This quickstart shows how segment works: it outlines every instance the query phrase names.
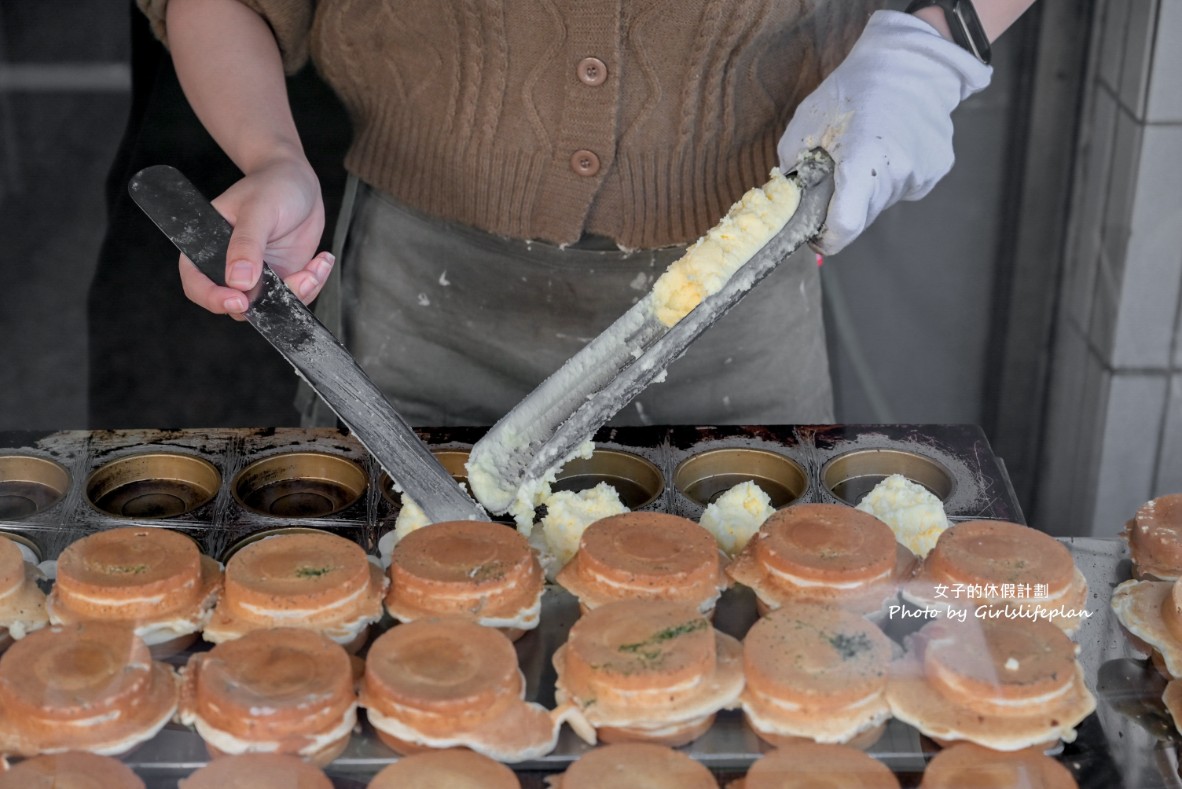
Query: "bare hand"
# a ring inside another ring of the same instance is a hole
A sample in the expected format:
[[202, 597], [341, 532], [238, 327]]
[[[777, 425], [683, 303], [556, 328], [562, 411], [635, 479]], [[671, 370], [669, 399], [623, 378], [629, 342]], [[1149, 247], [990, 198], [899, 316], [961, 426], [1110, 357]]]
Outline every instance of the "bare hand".
[[283, 158], [269, 162], [253, 171], [211, 202], [234, 228], [228, 248], [224, 286], [218, 285], [206, 277], [183, 255], [179, 267], [184, 292], [191, 301], [216, 314], [227, 314], [239, 319], [249, 306], [246, 294], [260, 278], [264, 260], [305, 304], [311, 302], [320, 292], [334, 263], [334, 257], [328, 252], [315, 253], [324, 229], [324, 206], [318, 180], [305, 159]]

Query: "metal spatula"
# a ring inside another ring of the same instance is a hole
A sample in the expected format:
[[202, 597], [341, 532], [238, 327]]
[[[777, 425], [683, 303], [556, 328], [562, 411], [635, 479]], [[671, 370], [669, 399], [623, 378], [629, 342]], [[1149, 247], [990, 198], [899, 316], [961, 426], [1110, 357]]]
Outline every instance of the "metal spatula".
[[[244, 318], [286, 359], [347, 426], [397, 484], [433, 522], [471, 519], [488, 520], [487, 514], [465, 493], [405, 422], [342, 345], [268, 266], [264, 266], [259, 283], [247, 294], [250, 304]], [[153, 166], [136, 173], [128, 186], [132, 198], [183, 254], [214, 282], [223, 282], [227, 250], [232, 228], [200, 192], [175, 167]]]
[[807, 154], [789, 176], [802, 191], [799, 206], [787, 225], [729, 279], [720, 291], [708, 297], [671, 328], [656, 319], [651, 291], [506, 414], [473, 448], [468, 465], [475, 494], [486, 508], [497, 514], [507, 511], [521, 487], [543, 477], [572, 453], [649, 384], [705, 330], [726, 313], [750, 289], [796, 249], [821, 231], [833, 190], [833, 159], [820, 148]]

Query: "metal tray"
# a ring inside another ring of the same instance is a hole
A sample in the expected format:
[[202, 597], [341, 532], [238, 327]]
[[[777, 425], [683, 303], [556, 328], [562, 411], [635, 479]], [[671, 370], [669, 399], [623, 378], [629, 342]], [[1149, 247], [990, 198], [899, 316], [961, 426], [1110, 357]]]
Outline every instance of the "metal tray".
[[[339, 531], [374, 553], [378, 537], [393, 526], [398, 501], [382, 493], [382, 471], [359, 443], [345, 431], [325, 429], [271, 428], [162, 430], [155, 429], [0, 433], [0, 460], [25, 457], [57, 463], [69, 479], [59, 499], [36, 512], [12, 518], [4, 473], [0, 467], [0, 529], [32, 539], [44, 559], [54, 559], [68, 543], [91, 531], [125, 525], [159, 525], [187, 532], [197, 539], [206, 553], [218, 559], [239, 539], [259, 531], [293, 523]], [[679, 463], [709, 450], [752, 449], [776, 453], [798, 464], [806, 479], [798, 502], [839, 501], [822, 479], [834, 462], [856, 454], [884, 464], [883, 473], [889, 473], [892, 458], [910, 456], [941, 470], [949, 485], [944, 509], [954, 518], [993, 518], [1025, 523], [1004, 469], [979, 427], [968, 425], [843, 425], [835, 426], [698, 427], [651, 427], [603, 428], [595, 437], [596, 447], [636, 454], [660, 468], [665, 483], [660, 496], [644, 508], [698, 519], [704, 506], [679, 490], [674, 480]], [[235, 496], [234, 483], [253, 462], [307, 451], [324, 453], [359, 464], [368, 483], [363, 496], [351, 505], [323, 516], [292, 518], [251, 511]], [[191, 510], [165, 519], [113, 515], [95, 506], [87, 489], [92, 476], [114, 462], [154, 453], [176, 454], [208, 462], [221, 474], [214, 497]], [[434, 450], [468, 449], [487, 428], [419, 429], [418, 433]]]
[[[297, 522], [241, 508], [229, 489], [234, 476], [254, 460], [292, 451], [321, 450], [353, 458], [366, 470], [370, 485], [360, 501], [331, 516], [298, 520], [298, 525], [329, 529], [354, 539], [374, 554], [378, 537], [393, 526], [398, 501], [380, 492], [380, 471], [349, 435], [338, 431], [244, 429], [195, 431], [71, 431], [49, 434], [0, 434], [0, 453], [51, 457], [69, 470], [72, 484], [59, 503], [19, 520], [0, 520], [0, 530], [33, 540], [44, 559], [53, 560], [70, 541], [96, 530], [131, 524], [166, 526], [191, 533], [216, 558], [244, 535]], [[972, 426], [864, 426], [709, 428], [608, 428], [597, 435], [597, 446], [635, 453], [660, 468], [666, 483], [661, 495], [647, 508], [698, 518], [703, 507], [672, 484], [676, 470], [685, 459], [715, 448], [754, 448], [784, 454], [804, 469], [807, 481], [799, 501], [837, 501], [823, 474], [835, 458], [883, 449], [917, 454], [946, 468], [953, 481], [945, 507], [953, 519], [992, 518], [1024, 522], [1005, 472], [979, 429]], [[1113, 586], [1130, 575], [1123, 543], [1118, 540], [1065, 539], [1090, 588], [1089, 613], [1076, 636], [1087, 678], [1098, 698], [1097, 712], [1080, 725], [1078, 739], [1055, 754], [1075, 775], [1081, 787], [1181, 787], [1174, 744], [1180, 739], [1160, 707], [1160, 679], [1126, 640], [1108, 606]], [[154, 521], [109, 516], [88, 503], [83, 486], [90, 473], [109, 459], [157, 449], [184, 451], [210, 460], [221, 472], [221, 488], [208, 504], [182, 516]], [[554, 673], [550, 657], [578, 616], [576, 601], [561, 589], [549, 588], [543, 600], [542, 626], [516, 643], [529, 698], [552, 708]], [[202, 740], [190, 729], [172, 723], [124, 759], [153, 787], [169, 786], [209, 760]], [[722, 712], [711, 730], [683, 750], [725, 779], [740, 776], [767, 747], [746, 728], [738, 711]], [[916, 786], [926, 761], [938, 749], [909, 726], [892, 720], [881, 740], [868, 751], [895, 771], [905, 787]], [[396, 756], [377, 740], [362, 717], [361, 728], [343, 755], [326, 769], [339, 789], [359, 787]], [[515, 767], [526, 786], [540, 786], [542, 775], [559, 772], [589, 748], [565, 728], [553, 753]], [[714, 625], [740, 639], [757, 617], [750, 593], [738, 588], [723, 594]], [[483, 433], [482, 428], [421, 431], [433, 448], [467, 447]], [[919, 625], [913, 619], [887, 622], [886, 633], [898, 641]], [[179, 666], [189, 657], [184, 653], [169, 661]]]
[[[1097, 711], [1078, 727], [1078, 739], [1051, 752], [1071, 771], [1082, 789], [1151, 789], [1182, 786], [1177, 776], [1176, 743], [1181, 739], [1168, 721], [1160, 703], [1160, 681], [1147, 661], [1130, 647], [1108, 605], [1112, 588], [1128, 567], [1118, 540], [1070, 539], [1065, 541], [1091, 588], [1088, 614], [1077, 635], [1082, 663], [1097, 700]], [[541, 627], [516, 642], [520, 663], [527, 680], [527, 699], [553, 707], [554, 670], [549, 658], [578, 616], [577, 601], [565, 591], [551, 587], [544, 594]], [[709, 731], [682, 750], [721, 776], [739, 776], [768, 749], [745, 725], [739, 711], [723, 711]], [[172, 724], [125, 759], [143, 777], [164, 781], [188, 774], [209, 760], [201, 739], [189, 729]], [[909, 725], [891, 719], [882, 738], [866, 751], [892, 769], [906, 787], [917, 785], [927, 760], [939, 749]], [[397, 756], [378, 740], [364, 720], [359, 734], [327, 770], [337, 787], [359, 787]], [[514, 765], [526, 780], [561, 771], [590, 748], [564, 727], [555, 750], [543, 758]], [[725, 593], [715, 614], [715, 626], [740, 639], [756, 620], [753, 598], [747, 590], [735, 589]], [[919, 625], [891, 620], [886, 625], [887, 634], [898, 640]], [[1110, 676], [1117, 666], [1129, 677], [1124, 683], [1096, 683], [1096, 678]]]

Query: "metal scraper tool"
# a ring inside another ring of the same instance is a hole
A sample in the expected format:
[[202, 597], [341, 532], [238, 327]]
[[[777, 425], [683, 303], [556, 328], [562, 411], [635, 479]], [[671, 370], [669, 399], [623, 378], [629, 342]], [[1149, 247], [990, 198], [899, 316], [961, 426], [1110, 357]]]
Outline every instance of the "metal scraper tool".
[[487, 509], [498, 514], [506, 512], [525, 485], [544, 479], [547, 473], [576, 453], [585, 441], [686, 351], [691, 342], [729, 310], [750, 289], [796, 249], [821, 231], [833, 190], [833, 159], [821, 149], [807, 153], [788, 176], [801, 190], [799, 206], [787, 223], [766, 245], [741, 266], [719, 291], [709, 296], [672, 327], [665, 326], [655, 315], [652, 291], [570, 359], [492, 427], [473, 447], [468, 462], [469, 478], [476, 496]]
[[[264, 266], [259, 283], [247, 294], [250, 305], [244, 317], [284, 357], [330, 407], [397, 484], [418, 505], [432, 522], [473, 519], [488, 520], [487, 514], [468, 496], [397, 412], [342, 345], [268, 266]], [[215, 282], [223, 282], [231, 226], [185, 176], [170, 166], [153, 166], [138, 172], [128, 185], [131, 197], [182, 253]]]

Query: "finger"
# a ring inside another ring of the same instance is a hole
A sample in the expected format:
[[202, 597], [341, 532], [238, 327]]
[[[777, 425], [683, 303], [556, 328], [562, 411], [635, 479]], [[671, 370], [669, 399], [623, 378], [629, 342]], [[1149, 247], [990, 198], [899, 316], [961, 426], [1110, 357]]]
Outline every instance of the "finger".
[[810, 248], [819, 255], [825, 257], [837, 254], [846, 246], [845, 242], [838, 238], [832, 233], [828, 231], [824, 232], [809, 242]]
[[317, 297], [325, 284], [335, 262], [334, 256], [328, 252], [322, 252], [317, 255], [302, 269], [284, 280], [288, 287], [300, 298], [303, 303], [308, 304]]
[[879, 175], [874, 164], [856, 156], [836, 160], [834, 177], [835, 189], [827, 210], [823, 232], [815, 245], [823, 254], [834, 255], [841, 251], [860, 235], [876, 218], [883, 200], [878, 191], [885, 179]]
[[265, 249], [274, 225], [260, 212], [247, 209], [239, 212], [228, 246], [225, 280], [227, 286], [243, 291], [248, 290], [256, 284], [261, 274]]
[[217, 285], [199, 271], [189, 259], [181, 255], [178, 266], [183, 289], [187, 298], [212, 313], [238, 315], [246, 311], [248, 304], [247, 298], [241, 291]]

